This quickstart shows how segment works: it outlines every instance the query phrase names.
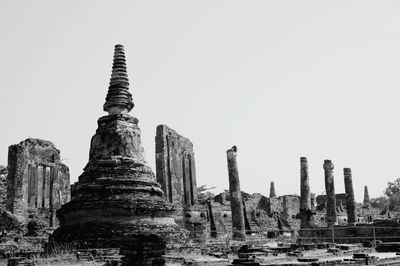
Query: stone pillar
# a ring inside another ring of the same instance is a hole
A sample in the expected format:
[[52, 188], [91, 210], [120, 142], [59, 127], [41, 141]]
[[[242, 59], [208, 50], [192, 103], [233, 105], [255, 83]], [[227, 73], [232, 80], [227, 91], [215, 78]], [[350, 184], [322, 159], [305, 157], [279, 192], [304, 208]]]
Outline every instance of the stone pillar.
[[190, 155], [189, 159], [190, 167], [190, 175], [192, 198], [192, 205], [197, 204], [198, 202], [198, 195], [196, 177], [195, 159], [194, 155]]
[[43, 182], [43, 167], [41, 164], [39, 167], [38, 165], [37, 182], [38, 189], [37, 200], [37, 208], [41, 208], [42, 207], [43, 191], [43, 186], [42, 188]]
[[229, 184], [230, 198], [232, 218], [232, 239], [237, 240], [245, 240], [245, 232], [244, 215], [242, 205], [242, 198], [240, 188], [239, 176], [237, 163], [236, 159], [237, 153], [237, 147], [233, 146], [231, 149], [227, 150], [227, 157], [229, 177]]
[[314, 211], [316, 207], [316, 201], [315, 194], [311, 193], [310, 195], [312, 196], [310, 196], [311, 200], [311, 210]]
[[356, 221], [356, 213], [354, 192], [352, 180], [352, 176], [351, 169], [349, 168], [344, 168], [344, 178], [346, 197], [346, 207], [348, 219], [348, 224], [354, 224]]
[[270, 193], [269, 197], [272, 198], [276, 198], [276, 195], [275, 188], [273, 180], [270, 184]]
[[364, 197], [363, 204], [367, 206], [370, 205], [370, 199], [369, 195], [368, 188], [367, 186], [364, 186]]
[[300, 196], [300, 206], [301, 224], [301, 228], [305, 228], [309, 227], [310, 218], [311, 214], [311, 199], [309, 183], [308, 166], [307, 158], [305, 157], [301, 157], [300, 160], [300, 189], [301, 187]]
[[207, 201], [208, 210], [210, 223], [210, 236], [214, 238], [218, 237], [217, 236], [217, 229], [215, 224], [214, 217], [212, 209], [212, 205], [211, 201]]
[[326, 204], [327, 208], [326, 217], [327, 226], [332, 226], [336, 224], [337, 223], [336, 208], [336, 200], [334, 182], [334, 165], [331, 160], [325, 160], [323, 165], [325, 172], [325, 180], [326, 200]]
[[192, 197], [191, 188], [189, 161], [187, 154], [182, 154], [182, 170], [183, 176], [182, 174], [183, 183], [184, 199], [185, 205], [186, 207], [190, 206], [192, 201], [191, 200]]
[[243, 201], [243, 208], [244, 218], [245, 230], [247, 235], [251, 235], [251, 229], [249, 221], [247, 215], [245, 200], [242, 197]]
[[340, 210], [341, 211], [343, 207], [342, 201], [341, 200], [337, 200], [336, 207], [337, 205], [338, 210]]

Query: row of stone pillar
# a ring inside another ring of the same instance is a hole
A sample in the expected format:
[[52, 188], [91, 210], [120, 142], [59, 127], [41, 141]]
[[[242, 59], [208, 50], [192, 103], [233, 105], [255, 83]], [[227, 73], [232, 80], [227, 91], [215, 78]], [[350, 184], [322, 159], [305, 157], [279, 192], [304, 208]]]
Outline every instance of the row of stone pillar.
[[[240, 186], [238, 169], [236, 157], [237, 155], [237, 147], [233, 146], [231, 149], [227, 150], [227, 155], [229, 179], [229, 184], [230, 198], [232, 217], [232, 239], [245, 239], [245, 223]], [[309, 183], [308, 162], [306, 157], [300, 157], [300, 186], [301, 190], [300, 195], [300, 206], [301, 228], [306, 228], [311, 226], [312, 215], [311, 196]], [[336, 206], [336, 196], [334, 182], [334, 165], [331, 160], [325, 160], [323, 165], [325, 177], [326, 203], [326, 218], [327, 226], [332, 226], [337, 223]], [[350, 168], [343, 168], [346, 197], [346, 207], [348, 218], [348, 223], [351, 224], [356, 222], [356, 213], [354, 193], [351, 170]], [[270, 195], [272, 197], [276, 197], [274, 185], [272, 181]]]
[[[300, 204], [301, 224], [301, 228], [305, 228], [310, 227], [310, 217], [312, 216], [311, 203], [311, 197], [309, 184], [308, 167], [307, 157], [300, 157], [300, 175], [301, 191]], [[325, 177], [326, 203], [326, 218], [327, 226], [332, 226], [337, 223], [336, 208], [336, 196], [334, 182], [334, 165], [331, 160], [325, 160], [323, 165]], [[356, 222], [356, 213], [354, 193], [351, 170], [350, 168], [343, 168], [344, 176], [344, 180], [346, 196], [346, 206], [348, 218], [348, 223], [351, 224]]]

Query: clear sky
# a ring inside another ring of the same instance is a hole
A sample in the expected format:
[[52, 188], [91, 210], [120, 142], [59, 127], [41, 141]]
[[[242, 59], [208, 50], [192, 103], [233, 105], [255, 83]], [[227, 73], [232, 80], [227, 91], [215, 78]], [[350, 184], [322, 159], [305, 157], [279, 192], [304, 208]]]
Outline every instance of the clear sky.
[[275, 181], [277, 195], [299, 193], [299, 158], [304, 155], [309, 159], [311, 191], [318, 194], [324, 192], [323, 159], [332, 159], [335, 165], [336, 193], [344, 192], [343, 167], [351, 167], [357, 200], [362, 201], [364, 184], [368, 186], [372, 198], [381, 195], [388, 182], [399, 178], [400, 150], [400, 93], [400, 1], [281, 1], [184, 0], [176, 1], [2, 1], [0, 5], [0, 164], [7, 165], [8, 146], [30, 137], [52, 140], [60, 150], [62, 159], [70, 168], [72, 182], [76, 181], [87, 161], [90, 141], [97, 127], [97, 119], [105, 114], [102, 109], [111, 73], [113, 46], [118, 43], [124, 44], [135, 107], [130, 114], [138, 118], [148, 162], [154, 169], [155, 129], [158, 124], [166, 124], [192, 140], [195, 149], [198, 185], [217, 186], [216, 193], [228, 187], [226, 149], [238, 145], [238, 162], [242, 190], [268, 195], [270, 181]]

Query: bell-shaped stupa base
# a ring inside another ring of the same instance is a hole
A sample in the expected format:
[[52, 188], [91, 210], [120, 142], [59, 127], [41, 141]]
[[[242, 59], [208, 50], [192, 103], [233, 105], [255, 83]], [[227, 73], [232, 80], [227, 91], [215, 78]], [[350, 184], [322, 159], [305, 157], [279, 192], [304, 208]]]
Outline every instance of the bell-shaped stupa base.
[[72, 242], [80, 248], [119, 247], [125, 241], [134, 241], [139, 235], [154, 234], [165, 240], [175, 234], [177, 226], [173, 217], [173, 206], [167, 203], [152, 171], [145, 161], [144, 150], [141, 145], [140, 130], [137, 124], [138, 120], [126, 114], [118, 114], [101, 117], [98, 121], [98, 128], [91, 142], [90, 159], [78, 181], [73, 187], [72, 200], [56, 212], [61, 226], [54, 233], [51, 239], [59, 243]]

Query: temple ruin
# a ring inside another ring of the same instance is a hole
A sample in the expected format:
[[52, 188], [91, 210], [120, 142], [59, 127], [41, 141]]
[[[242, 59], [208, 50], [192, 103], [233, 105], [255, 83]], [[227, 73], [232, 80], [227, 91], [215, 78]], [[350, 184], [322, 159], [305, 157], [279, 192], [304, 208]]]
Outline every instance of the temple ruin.
[[157, 180], [164, 192], [165, 199], [175, 207], [175, 221], [190, 232], [189, 235], [191, 239], [205, 239], [207, 226], [209, 227], [206, 215], [207, 209], [211, 207], [198, 204], [198, 197], [196, 176], [195, 159], [194, 151], [192, 142], [179, 134], [174, 130], [165, 125], [157, 126], [155, 142], [156, 150], [155, 156], [156, 162], [156, 174]]
[[165, 125], [160, 125], [157, 127], [156, 142], [156, 170], [157, 180], [160, 184], [165, 194], [166, 199], [171, 203], [177, 206], [188, 207], [188, 206], [197, 204], [197, 190], [195, 164], [193, 145], [190, 140], [181, 136], [177, 132]]
[[[9, 147], [8, 167], [0, 167], [0, 219], [1, 241], [37, 245], [41, 251], [60, 245], [72, 245], [77, 253], [103, 254], [112, 253], [119, 259], [111, 265], [165, 265], [167, 251], [174, 254], [192, 249], [218, 258], [238, 253], [239, 259], [234, 260], [233, 265], [259, 265], [249, 258], [263, 252], [268, 255], [286, 252], [287, 256], [284, 260], [303, 251], [293, 252], [292, 248], [311, 248], [321, 244], [329, 247], [335, 243], [366, 243], [372, 246], [380, 242], [400, 241], [400, 228], [398, 219], [387, 219], [388, 214], [373, 208], [366, 185], [363, 203], [356, 203], [351, 168], [343, 168], [345, 193], [335, 193], [334, 166], [331, 160], [325, 160], [318, 178], [325, 180], [325, 193], [318, 195], [311, 193], [308, 157], [300, 157], [300, 195], [277, 195], [274, 181], [270, 182], [268, 197], [258, 193], [249, 194], [241, 190], [236, 145], [226, 151], [228, 176], [219, 178], [228, 178], [230, 188], [214, 196], [205, 185], [198, 187], [194, 146], [191, 140], [166, 125], [157, 125], [155, 140], [156, 176], [149, 166], [141, 142], [141, 131], [138, 125], [138, 119], [128, 114], [135, 106], [130, 92], [123, 45], [115, 45], [111, 77], [103, 109], [107, 114], [97, 120], [98, 127], [91, 140], [89, 160], [77, 182], [70, 187], [69, 168], [61, 162], [60, 152], [51, 142], [38, 139], [29, 139]], [[46, 223], [41, 229], [46, 232], [37, 239], [38, 220]], [[249, 247], [249, 243], [261, 243], [259, 248]], [[278, 245], [265, 247], [263, 241]], [[172, 262], [176, 257], [170, 256]]]
[[50, 227], [58, 224], [55, 213], [61, 206], [70, 200], [70, 180], [68, 167], [60, 162], [60, 151], [49, 141], [37, 139], [27, 139], [17, 144], [9, 146], [8, 159], [7, 194], [6, 209], [24, 220], [33, 215], [48, 223]]
[[141, 143], [141, 132], [138, 126], [138, 119], [133, 117], [128, 114], [134, 106], [129, 88], [129, 83], [126, 66], [124, 49], [123, 45], [115, 45], [114, 56], [111, 78], [105, 103], [103, 109], [109, 114], [98, 119], [98, 128], [91, 141], [89, 160], [77, 183], [75, 183], [71, 201], [64, 205], [56, 212], [60, 222], [60, 227], [53, 233], [52, 240], [61, 243], [76, 243], [80, 248], [109, 247], [116, 247], [121, 249], [121, 253], [126, 255], [122, 265], [162, 265], [166, 241], [176, 235], [179, 231], [172, 215], [174, 209], [172, 204], [166, 201], [162, 189], [150, 167], [146, 162], [144, 150]]

